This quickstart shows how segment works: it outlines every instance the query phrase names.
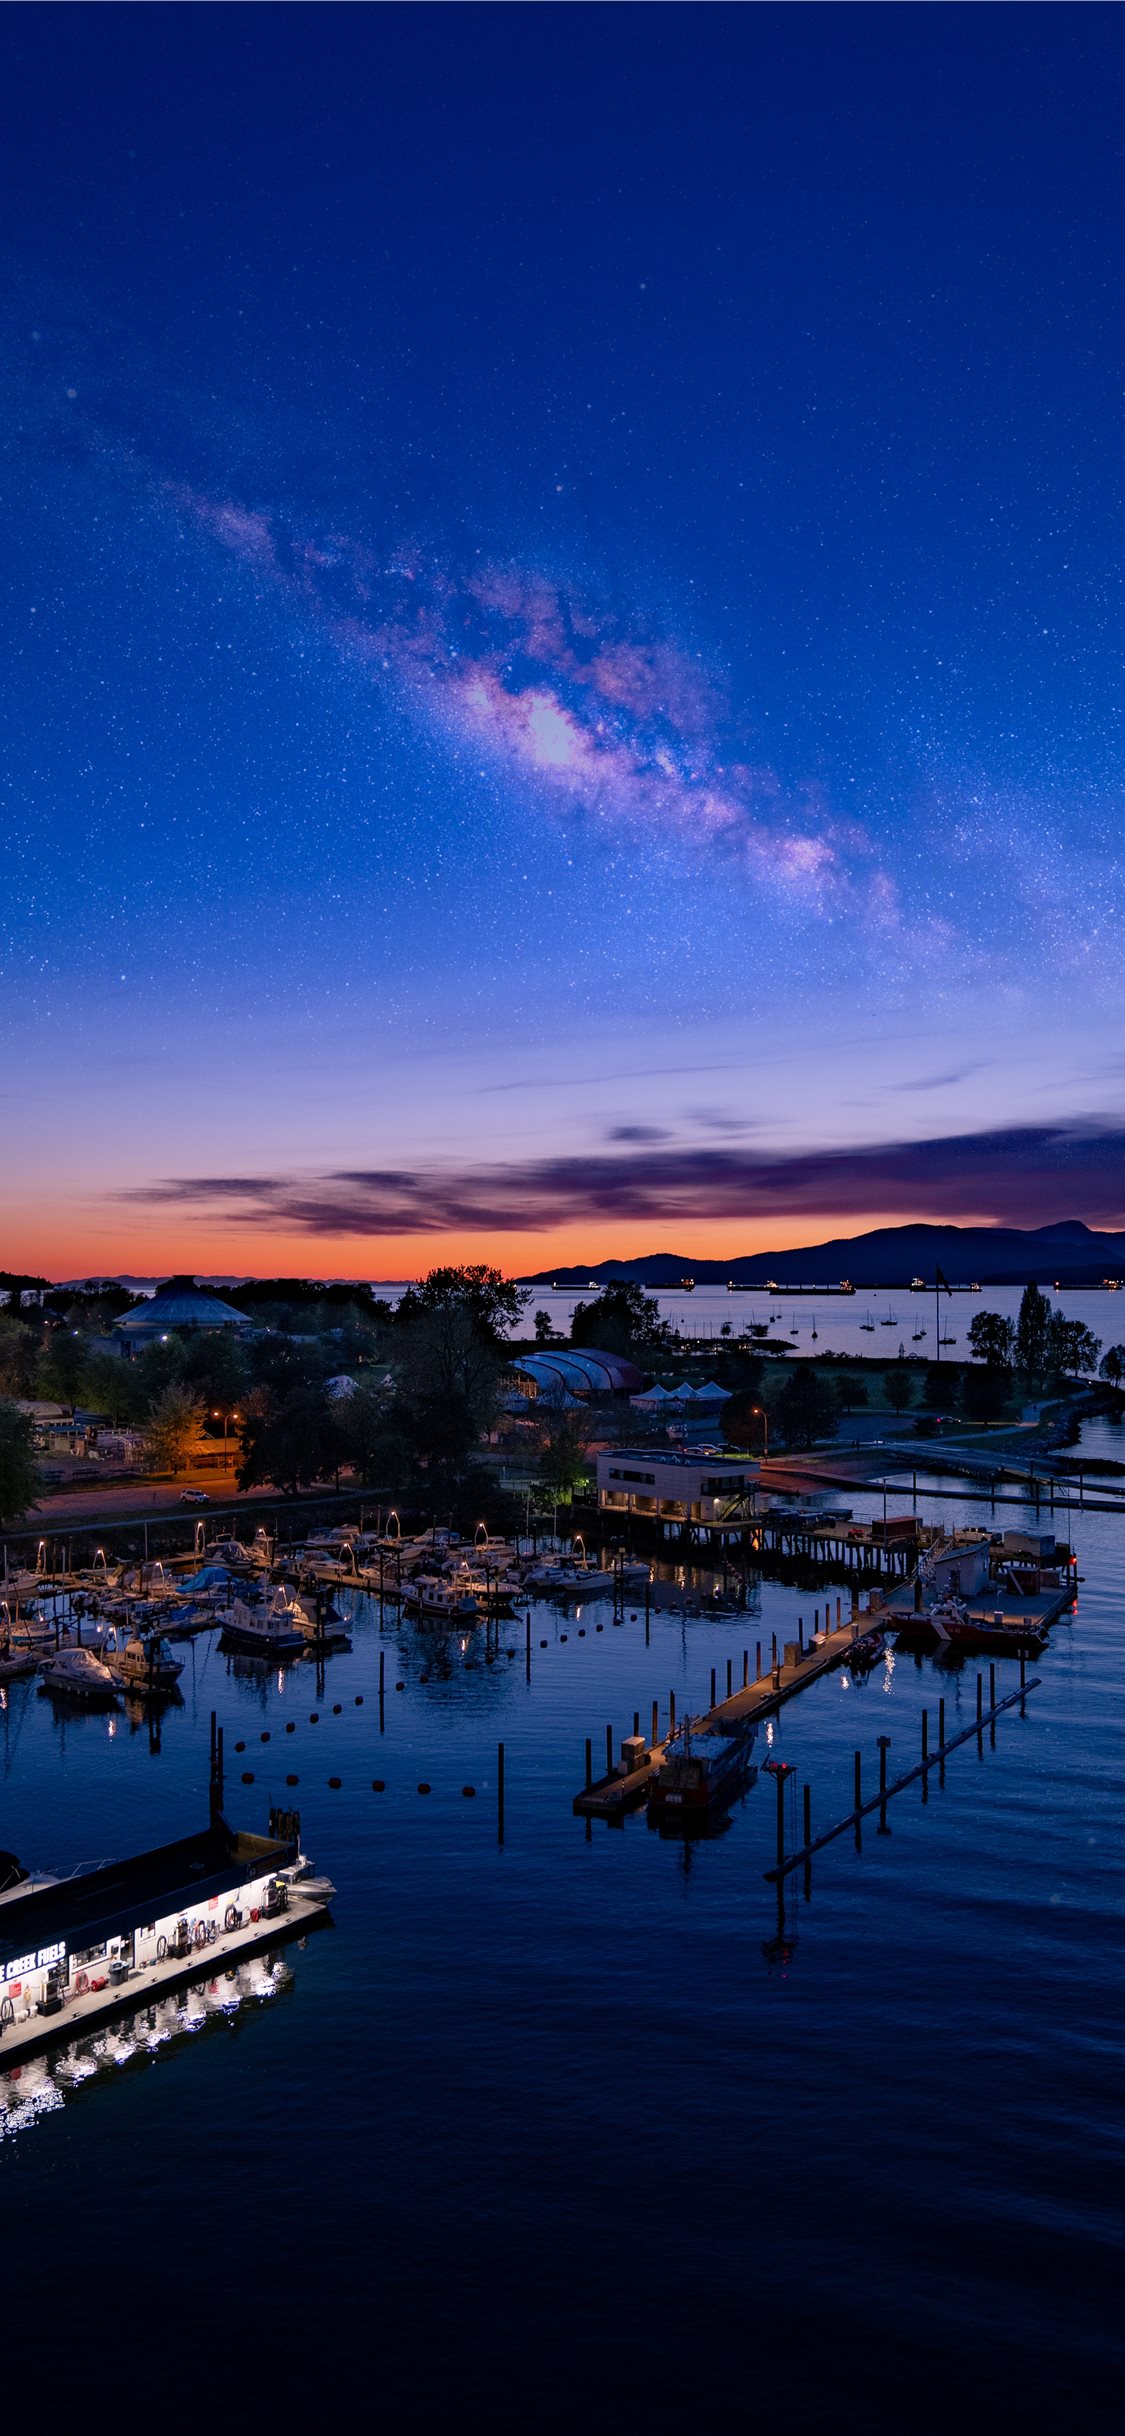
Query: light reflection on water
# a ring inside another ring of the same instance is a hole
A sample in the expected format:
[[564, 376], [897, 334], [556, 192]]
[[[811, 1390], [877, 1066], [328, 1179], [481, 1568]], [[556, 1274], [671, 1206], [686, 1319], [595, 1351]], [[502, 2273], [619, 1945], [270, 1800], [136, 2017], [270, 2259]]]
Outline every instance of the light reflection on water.
[[[585, 2416], [653, 2366], [664, 2414], [698, 2407], [697, 2359], [738, 2353], [752, 2303], [754, 2400], [800, 2427], [908, 2413], [914, 2427], [972, 2408], [1027, 2430], [1076, 2409], [1098, 2426], [1098, 2392], [1121, 2366], [1114, 2260], [1125, 2233], [1125, 2114], [1120, 2059], [1125, 1973], [1119, 1852], [1125, 1613], [1122, 1517], [1067, 1515], [1082, 1563], [1078, 1611], [1053, 1628], [1038, 1691], [921, 1786], [836, 1843], [778, 1900], [762, 1876], [774, 1857], [775, 1797], [769, 1777], [748, 1789], [725, 1836], [690, 1848], [646, 1833], [643, 1815], [614, 1833], [572, 1817], [586, 1743], [707, 1699], [710, 1673], [808, 1625], [827, 1590], [752, 1576], [745, 1608], [684, 1576], [646, 1622], [642, 1600], [615, 1626], [608, 1598], [574, 1614], [535, 1604], [529, 1682], [523, 1618], [443, 1640], [349, 1593], [352, 1654], [278, 1671], [234, 1668], [209, 1637], [185, 1645], [184, 1705], [166, 1716], [158, 1747], [87, 1717], [59, 1721], [17, 1681], [0, 1719], [6, 1842], [37, 1865], [142, 1848], [196, 1824], [205, 1806], [209, 1710], [225, 1725], [230, 1815], [261, 1828], [271, 1800], [299, 1805], [307, 1850], [336, 1880], [335, 1933], [311, 1946], [287, 2004], [261, 2009], [252, 2040], [179, 2036], [176, 2072], [101, 2063], [95, 2105], [50, 2102], [37, 2139], [4, 2144], [19, 2213], [22, 2273], [43, 2278], [57, 2261], [59, 2182], [113, 2193], [115, 2240], [141, 2256], [158, 2228], [162, 2278], [217, 2300], [214, 2170], [238, 2203], [238, 2304], [256, 2324], [275, 2306], [277, 2257], [299, 2260], [303, 2317], [332, 2325], [327, 2351], [224, 2368], [224, 2407], [291, 2420], [370, 2382], [414, 2423], [495, 2408], [497, 2395], [535, 2391], [542, 2424]], [[877, 1786], [877, 1733], [889, 1732], [891, 1779], [920, 1756], [921, 1712], [945, 1698], [949, 1734], [974, 1719], [978, 1661], [942, 1665], [913, 1653], [826, 1677], [771, 1719], [758, 1751], [793, 1762], [818, 1830], [850, 1810], [857, 1747], [868, 1792]], [[67, 2302], [75, 2340], [98, 2341], [100, 2303], [79, 2277]], [[137, 2373], [165, 2377], [160, 2329], [134, 2329]], [[1123, 1433], [1095, 1422], [1083, 1449], [1117, 1458]], [[944, 1523], [989, 1518], [968, 1496], [932, 1508]], [[6, 2338], [6, 2376], [33, 2350], [19, 2323]], [[505, 1742], [505, 1841], [497, 1841], [497, 1743]], [[882, 1512], [881, 1492], [847, 1491], [857, 1517]]]

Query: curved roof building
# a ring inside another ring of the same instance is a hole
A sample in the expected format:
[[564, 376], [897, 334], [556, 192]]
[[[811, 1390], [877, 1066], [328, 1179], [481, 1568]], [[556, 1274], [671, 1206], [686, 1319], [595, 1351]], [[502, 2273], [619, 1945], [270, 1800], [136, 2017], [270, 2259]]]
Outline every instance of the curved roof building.
[[205, 1289], [175, 1280], [157, 1290], [153, 1296], [124, 1316], [117, 1324], [118, 1331], [129, 1343], [147, 1343], [174, 1332], [197, 1331], [215, 1331], [232, 1327], [241, 1330], [249, 1330], [252, 1324], [243, 1313]]
[[583, 1396], [635, 1390], [643, 1384], [643, 1374], [631, 1363], [622, 1357], [595, 1349], [566, 1347], [546, 1349], [512, 1358], [511, 1369], [533, 1379], [539, 1395], [563, 1392]]

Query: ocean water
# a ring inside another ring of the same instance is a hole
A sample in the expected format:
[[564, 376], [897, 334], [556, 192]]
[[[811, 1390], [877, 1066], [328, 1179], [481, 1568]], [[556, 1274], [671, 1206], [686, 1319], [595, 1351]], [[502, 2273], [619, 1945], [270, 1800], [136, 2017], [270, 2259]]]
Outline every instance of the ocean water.
[[[4, 1844], [55, 1868], [144, 1848], [203, 1820], [211, 1708], [226, 1726], [229, 1815], [263, 1827], [271, 1798], [300, 1805], [306, 1849], [337, 1885], [333, 1927], [286, 1949], [274, 1984], [146, 2049], [64, 2085], [44, 2072], [7, 2084], [0, 2159], [9, 2247], [3, 2390], [23, 2414], [144, 2409], [156, 2425], [303, 2427], [349, 2414], [416, 2428], [513, 2421], [540, 2427], [783, 2417], [787, 2427], [1117, 2426], [1120, 2414], [1125, 2155], [1122, 1755], [1125, 1743], [1122, 1515], [1055, 1515], [1073, 1533], [1083, 1577], [1076, 1612], [1054, 1628], [1035, 1691], [929, 1781], [817, 1860], [807, 1897], [797, 1872], [780, 1915], [772, 1886], [775, 1790], [760, 1774], [718, 1838], [687, 1845], [652, 1833], [643, 1813], [616, 1831], [571, 1817], [587, 1737], [648, 1725], [652, 1703], [706, 1706], [711, 1677], [840, 1594], [751, 1576], [746, 1607], [714, 1598], [709, 1581], [670, 1577], [656, 1613], [535, 1606], [529, 1681], [522, 1624], [442, 1643], [357, 1599], [352, 1655], [272, 1673], [188, 1643], [183, 1698], [153, 1735], [142, 1719], [60, 1718], [33, 1685], [11, 1685], [0, 1720]], [[860, 1685], [836, 1673], [786, 1707], [754, 1757], [785, 1756], [812, 1790], [814, 1828], [849, 1810], [855, 1747], [874, 1790], [879, 1733], [891, 1735], [891, 1777], [918, 1756], [922, 1710], [946, 1695], [948, 1731], [975, 1715], [975, 1671], [898, 1655]], [[1086, 1428], [1086, 1453], [1125, 1455], [1125, 1434], [1102, 1421]], [[498, 1741], [507, 1753], [504, 1841], [497, 1840]]]
[[[724, 1325], [735, 1335], [755, 1325], [767, 1327], [774, 1338], [785, 1338], [804, 1356], [844, 1351], [883, 1361], [895, 1358], [901, 1341], [909, 1358], [934, 1360], [939, 1337], [953, 1341], [942, 1345], [942, 1358], [969, 1359], [968, 1330], [978, 1311], [989, 1310], [1017, 1319], [1022, 1287], [983, 1287], [979, 1293], [958, 1289], [952, 1293], [875, 1291], [860, 1287], [854, 1297], [780, 1292], [771, 1297], [762, 1290], [728, 1292], [724, 1286], [700, 1286], [689, 1292], [660, 1290], [655, 1296], [662, 1316], [693, 1341], [721, 1343]], [[1065, 1318], [1082, 1320], [1104, 1346], [1125, 1341], [1125, 1291], [1065, 1290], [1056, 1296], [1050, 1278], [1043, 1277], [1042, 1288]], [[591, 1299], [590, 1291], [532, 1289], [528, 1313], [545, 1308], [560, 1336], [567, 1336], [576, 1303]], [[520, 1324], [524, 1331], [530, 1324], [526, 1315]]]

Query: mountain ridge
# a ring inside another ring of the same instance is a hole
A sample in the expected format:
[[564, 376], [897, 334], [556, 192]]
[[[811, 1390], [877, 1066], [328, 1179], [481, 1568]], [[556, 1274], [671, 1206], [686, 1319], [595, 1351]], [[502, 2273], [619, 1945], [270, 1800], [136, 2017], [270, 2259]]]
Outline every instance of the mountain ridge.
[[953, 1285], [1021, 1285], [1029, 1282], [1095, 1286], [1111, 1275], [1125, 1279], [1125, 1231], [1095, 1231], [1076, 1218], [1031, 1230], [917, 1222], [784, 1250], [717, 1260], [664, 1252], [555, 1268], [521, 1276], [520, 1284], [570, 1289], [630, 1279], [654, 1288], [673, 1288], [689, 1277], [697, 1284], [826, 1285], [847, 1281], [856, 1286], [903, 1288], [917, 1275], [932, 1285], [936, 1265]]

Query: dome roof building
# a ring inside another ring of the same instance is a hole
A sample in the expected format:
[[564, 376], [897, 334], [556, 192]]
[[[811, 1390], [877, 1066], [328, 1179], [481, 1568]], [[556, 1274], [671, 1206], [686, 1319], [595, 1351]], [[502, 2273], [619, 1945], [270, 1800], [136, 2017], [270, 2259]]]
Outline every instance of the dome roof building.
[[253, 1325], [244, 1314], [192, 1280], [172, 1279], [117, 1322], [117, 1332], [128, 1345], [145, 1345], [173, 1333], [216, 1332], [229, 1328], [248, 1333]]

